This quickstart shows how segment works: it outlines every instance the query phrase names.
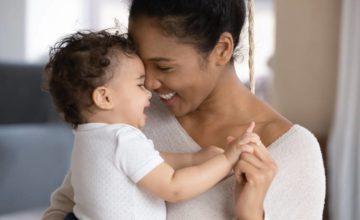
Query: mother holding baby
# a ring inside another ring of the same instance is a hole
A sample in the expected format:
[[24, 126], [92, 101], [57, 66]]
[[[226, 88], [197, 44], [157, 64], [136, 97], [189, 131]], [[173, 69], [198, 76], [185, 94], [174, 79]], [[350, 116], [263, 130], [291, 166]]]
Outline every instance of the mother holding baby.
[[[193, 199], [178, 203], [167, 203], [167, 220], [203, 220], [222, 220], [227, 219], [255, 220], [259, 219], [286, 220], [290, 219], [313, 220], [322, 219], [322, 215], [325, 195], [325, 178], [322, 158], [317, 140], [307, 129], [292, 123], [250, 93], [238, 78], [234, 67], [235, 51], [239, 42], [240, 34], [246, 15], [246, 6], [243, 0], [133, 0], [130, 7], [129, 26], [129, 33], [136, 46], [137, 51], [146, 68], [145, 86], [155, 93], [148, 114], [148, 120], [143, 133], [152, 140], [159, 151], [194, 152], [211, 145], [227, 148], [228, 136], [237, 137], [243, 134], [252, 120], [257, 124], [253, 132], [258, 134], [266, 147], [254, 145], [254, 153], [243, 153], [235, 168], [235, 175], [224, 180], [205, 193]], [[44, 214], [44, 219], [63, 219], [67, 213], [72, 212], [73, 202], [73, 193], [68, 174], [62, 185], [52, 195], [51, 205]]]

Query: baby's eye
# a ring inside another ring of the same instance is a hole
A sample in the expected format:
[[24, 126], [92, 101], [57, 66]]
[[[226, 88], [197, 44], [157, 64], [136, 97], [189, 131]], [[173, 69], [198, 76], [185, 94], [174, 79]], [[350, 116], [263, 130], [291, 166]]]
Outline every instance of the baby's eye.
[[145, 88], [145, 86], [146, 85], [142, 84], [137, 85], [141, 88]]

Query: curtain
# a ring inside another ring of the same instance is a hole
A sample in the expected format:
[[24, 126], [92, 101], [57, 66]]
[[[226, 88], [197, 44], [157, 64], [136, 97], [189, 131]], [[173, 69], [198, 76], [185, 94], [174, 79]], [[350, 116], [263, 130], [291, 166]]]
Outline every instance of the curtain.
[[341, 24], [340, 47], [339, 72], [338, 77], [335, 115], [329, 140], [328, 156], [329, 174], [329, 211], [331, 220], [360, 220], [360, 0], [342, 0], [342, 19]]

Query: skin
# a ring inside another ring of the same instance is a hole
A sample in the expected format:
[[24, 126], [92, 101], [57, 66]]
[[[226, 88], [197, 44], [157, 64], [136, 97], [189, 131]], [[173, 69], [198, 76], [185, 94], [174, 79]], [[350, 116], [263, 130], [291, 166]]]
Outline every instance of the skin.
[[201, 146], [217, 145], [224, 149], [241, 134], [245, 133], [246, 129], [252, 120], [257, 124], [254, 130], [260, 137], [262, 144], [253, 144], [254, 154], [246, 153], [242, 154], [236, 166], [235, 173], [237, 180], [235, 194], [236, 202], [235, 209], [239, 219], [263, 219], [263, 204], [266, 193], [277, 171], [276, 163], [270, 156], [266, 147], [272, 143], [291, 128], [292, 124], [269, 106], [253, 96], [237, 77], [234, 66], [230, 60], [233, 53], [233, 42], [231, 34], [225, 32], [220, 37], [219, 41], [210, 53], [206, 55], [200, 53], [192, 44], [184, 43], [175, 37], [164, 35], [158, 27], [152, 18], [141, 17], [129, 22], [129, 31], [138, 49], [138, 53], [145, 65], [146, 73], [145, 86], [156, 93], [161, 94], [172, 92], [177, 94], [169, 101], [164, 102], [190, 136]]

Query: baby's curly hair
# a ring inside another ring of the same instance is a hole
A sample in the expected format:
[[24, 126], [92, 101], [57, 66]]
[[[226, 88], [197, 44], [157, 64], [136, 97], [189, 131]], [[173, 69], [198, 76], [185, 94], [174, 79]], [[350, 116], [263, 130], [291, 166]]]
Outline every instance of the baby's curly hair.
[[66, 37], [59, 41], [50, 50], [49, 54], [50, 58], [45, 67], [44, 76], [45, 80], [44, 89], [50, 93], [57, 111], [61, 114], [65, 121], [69, 123], [73, 128], [77, 128], [78, 125], [85, 122], [85, 120], [82, 114], [82, 110], [88, 108], [94, 104], [92, 98], [92, 93], [96, 87], [104, 85], [112, 76], [111, 71], [109, 70], [111, 62], [116, 62], [114, 58], [115, 56], [114, 52], [119, 51], [127, 56], [131, 56], [135, 55], [135, 49], [127, 34], [120, 34], [117, 32], [113, 34], [106, 30], [103, 30], [98, 32], [84, 31], [77, 32]]

